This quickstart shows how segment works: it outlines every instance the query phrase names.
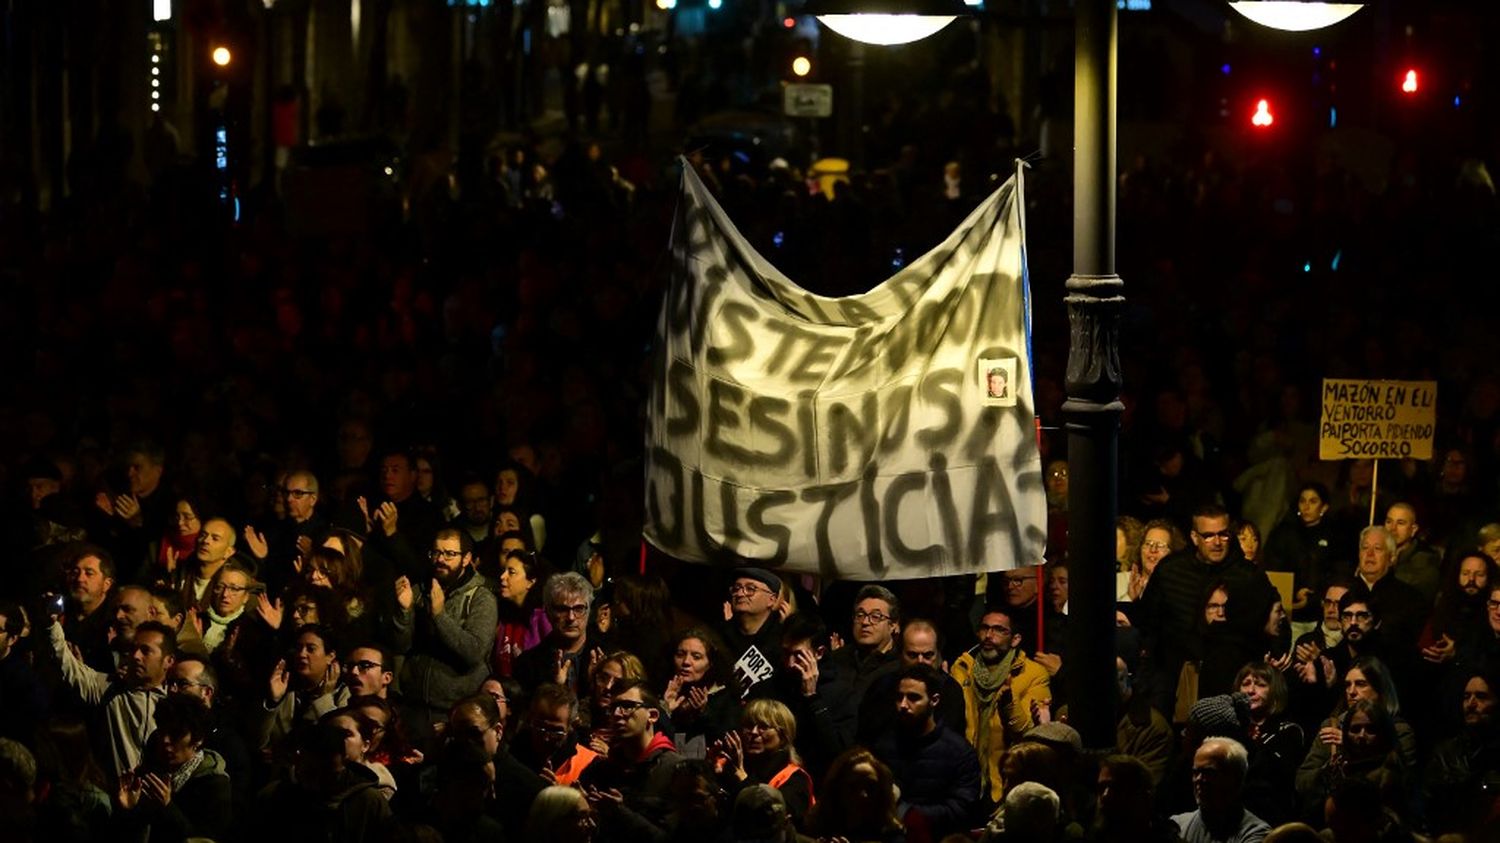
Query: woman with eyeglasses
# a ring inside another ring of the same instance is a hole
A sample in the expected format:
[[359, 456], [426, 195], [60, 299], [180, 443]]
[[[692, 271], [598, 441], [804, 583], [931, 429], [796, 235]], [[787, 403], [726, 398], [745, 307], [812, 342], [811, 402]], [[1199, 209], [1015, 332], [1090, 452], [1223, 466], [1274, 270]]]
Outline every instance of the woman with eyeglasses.
[[764, 784], [780, 791], [794, 825], [803, 829], [807, 811], [813, 803], [813, 780], [802, 764], [794, 744], [796, 736], [795, 716], [783, 703], [773, 699], [754, 699], [745, 705], [738, 730], [727, 732], [715, 744], [711, 753], [726, 791], [732, 795], [751, 785]]
[[153, 544], [147, 557], [146, 565], [135, 577], [135, 582], [166, 584], [178, 589], [182, 588], [186, 574], [197, 549], [198, 536], [202, 526], [202, 517], [205, 510], [200, 501], [188, 495], [178, 495], [172, 513], [160, 537]]
[[666, 684], [662, 698], [663, 706], [671, 722], [674, 742], [681, 753], [690, 758], [704, 758], [710, 743], [737, 726], [740, 716], [740, 704], [730, 679], [731, 668], [723, 645], [717, 635], [703, 627], [695, 627], [677, 635], [672, 641], [670, 649], [675, 672]]
[[518, 550], [511, 550], [503, 554], [498, 575], [498, 620], [495, 643], [491, 656], [491, 674], [500, 677], [512, 677], [514, 661], [522, 653], [538, 645], [551, 632], [552, 627], [542, 606], [540, 584], [547, 576], [536, 555]]
[[1139, 552], [1138, 563], [1131, 569], [1127, 590], [1128, 599], [1132, 601], [1139, 600], [1157, 565], [1166, 557], [1187, 547], [1187, 542], [1178, 528], [1167, 519], [1155, 519], [1144, 525]]
[[1316, 786], [1318, 775], [1339, 752], [1344, 740], [1344, 717], [1361, 700], [1381, 707], [1392, 723], [1393, 745], [1404, 769], [1417, 770], [1417, 748], [1415, 735], [1411, 727], [1400, 715], [1400, 705], [1394, 681], [1388, 668], [1378, 659], [1366, 656], [1355, 659], [1343, 676], [1343, 691], [1331, 716], [1324, 721], [1297, 773], [1296, 783], [1299, 794], [1309, 794]]

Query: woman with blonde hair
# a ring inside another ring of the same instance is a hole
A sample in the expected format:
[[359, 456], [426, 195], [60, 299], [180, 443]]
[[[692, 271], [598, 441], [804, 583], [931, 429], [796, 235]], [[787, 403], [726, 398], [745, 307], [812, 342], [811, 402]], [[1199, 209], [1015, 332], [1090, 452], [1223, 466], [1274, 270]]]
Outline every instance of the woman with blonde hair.
[[581, 791], [572, 787], [553, 785], [543, 789], [533, 801], [526, 820], [524, 839], [526, 843], [591, 843], [597, 826], [593, 810]]
[[732, 794], [750, 786], [764, 784], [780, 791], [794, 825], [801, 829], [808, 810], [814, 802], [812, 778], [802, 765], [794, 744], [796, 736], [796, 719], [787, 706], [775, 699], [755, 699], [745, 704], [738, 730], [728, 732], [714, 744], [713, 752], [725, 790]]

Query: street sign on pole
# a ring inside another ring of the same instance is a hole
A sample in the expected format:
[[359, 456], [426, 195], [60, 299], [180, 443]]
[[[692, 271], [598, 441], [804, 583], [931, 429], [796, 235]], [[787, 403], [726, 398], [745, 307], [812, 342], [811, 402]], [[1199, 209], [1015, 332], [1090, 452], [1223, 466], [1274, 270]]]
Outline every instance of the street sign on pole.
[[828, 84], [793, 83], [785, 85], [783, 102], [785, 115], [792, 117], [826, 118], [832, 115], [833, 103], [833, 87]]

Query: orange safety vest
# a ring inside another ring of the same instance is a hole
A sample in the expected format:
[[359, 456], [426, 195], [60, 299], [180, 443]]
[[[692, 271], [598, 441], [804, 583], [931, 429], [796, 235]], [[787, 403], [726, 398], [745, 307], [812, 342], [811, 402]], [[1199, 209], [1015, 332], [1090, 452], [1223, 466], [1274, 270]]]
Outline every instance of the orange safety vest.
[[800, 773], [808, 779], [809, 802], [810, 806], [817, 804], [813, 791], [813, 783], [810, 775], [801, 766], [794, 763], [789, 763], [773, 776], [767, 784], [777, 790], [795, 774]]
[[599, 757], [599, 753], [580, 744], [575, 747], [575, 755], [562, 764], [555, 772], [556, 784], [564, 786], [570, 786], [574, 784], [589, 765]]

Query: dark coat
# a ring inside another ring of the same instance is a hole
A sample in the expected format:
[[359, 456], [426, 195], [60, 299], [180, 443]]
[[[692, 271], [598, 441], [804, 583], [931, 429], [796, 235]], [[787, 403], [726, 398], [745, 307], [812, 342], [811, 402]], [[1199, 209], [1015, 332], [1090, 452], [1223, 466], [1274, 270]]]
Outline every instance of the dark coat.
[[960, 734], [940, 725], [925, 735], [909, 736], [897, 730], [886, 733], [871, 747], [874, 754], [890, 767], [901, 790], [902, 805], [920, 811], [932, 829], [934, 840], [951, 833], [968, 830], [975, 819], [974, 812], [980, 796], [980, 771], [978, 758], [973, 747]]

